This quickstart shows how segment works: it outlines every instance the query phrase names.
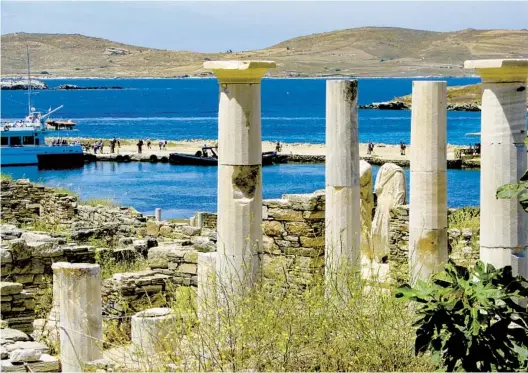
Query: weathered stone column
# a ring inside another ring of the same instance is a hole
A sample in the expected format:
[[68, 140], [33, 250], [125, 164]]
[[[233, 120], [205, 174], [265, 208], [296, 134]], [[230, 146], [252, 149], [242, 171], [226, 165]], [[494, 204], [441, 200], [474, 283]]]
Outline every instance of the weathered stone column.
[[527, 168], [527, 156], [525, 143], [526, 133], [526, 83], [528, 76], [528, 59], [508, 60], [497, 60], [477, 60], [465, 62], [465, 68], [475, 69], [482, 78], [481, 145], [480, 230], [480, 260], [496, 267], [512, 265], [514, 273], [527, 275], [527, 264], [524, 247], [527, 243], [527, 224], [526, 214], [520, 205], [518, 199], [496, 199], [497, 188], [508, 183], [517, 183]]
[[446, 144], [447, 138], [446, 113], [447, 86], [445, 81], [413, 81], [412, 98], [411, 144], [410, 177], [409, 247], [410, 280], [414, 282], [419, 279], [426, 279], [441, 268], [448, 261], [447, 242], [447, 180], [446, 176], [447, 166]]
[[217, 310], [215, 277], [216, 267], [216, 261], [217, 253], [213, 252], [205, 253], [198, 253], [197, 278], [197, 304], [198, 318], [202, 321], [207, 319], [209, 315], [210, 315]]
[[155, 220], [157, 221], [161, 221], [161, 219], [162, 209], [160, 208], [156, 208], [155, 211]]
[[169, 308], [152, 308], [136, 313], [131, 319], [131, 340], [138, 353], [143, 355], [148, 360], [164, 349], [167, 349], [169, 341], [168, 330], [178, 320]]
[[358, 88], [357, 80], [328, 80], [326, 84], [326, 167], [325, 248], [325, 275], [327, 286], [339, 286], [343, 283], [338, 277], [338, 272], [348, 270], [352, 266], [359, 266], [360, 252], [360, 198], [358, 126], [357, 105]]
[[261, 133], [261, 104], [260, 99], [261, 79], [268, 69], [277, 66], [273, 61], [211, 61], [204, 63], [204, 68], [213, 70], [220, 83], [220, 90], [218, 124], [219, 129], [218, 140], [219, 163], [218, 168], [218, 189], [217, 260], [216, 265], [218, 290], [224, 293], [227, 289], [238, 293], [252, 285], [260, 264], [258, 255], [261, 251], [262, 237], [262, 177], [261, 172], [262, 156]]
[[59, 262], [52, 265], [55, 277], [58, 281], [60, 292], [60, 358], [62, 366], [62, 372], [83, 372], [85, 363], [102, 358], [102, 319], [101, 296], [101, 278], [99, 264], [79, 264]]

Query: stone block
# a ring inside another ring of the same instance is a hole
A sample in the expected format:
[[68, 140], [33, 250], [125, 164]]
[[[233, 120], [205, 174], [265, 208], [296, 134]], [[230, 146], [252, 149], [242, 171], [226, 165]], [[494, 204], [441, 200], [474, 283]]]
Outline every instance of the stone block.
[[[307, 220], [324, 220], [325, 218], [325, 211], [305, 211], [302, 213], [302, 217]], [[304, 219], [298, 219], [301, 221]]]
[[264, 221], [263, 224], [263, 232], [265, 235], [272, 236], [281, 236], [284, 231], [284, 229], [282, 225], [279, 221]]
[[18, 294], [23, 290], [23, 286], [21, 283], [9, 282], [2, 282], [4, 281], [0, 282], [0, 295], [9, 295]]
[[187, 273], [195, 275], [197, 274], [197, 264], [187, 263], [182, 263], [184, 264], [180, 264], [177, 269], [176, 272], [183, 273]]
[[158, 221], [147, 221], [146, 224], [146, 234], [149, 236], [154, 237], [158, 237], [160, 233], [160, 229], [161, 223]]
[[32, 349], [16, 349], [10, 353], [10, 359], [12, 363], [17, 363], [34, 362], [39, 360], [42, 353], [41, 351]]
[[285, 225], [286, 231], [291, 235], [301, 236], [305, 236], [309, 237], [314, 235], [314, 230], [310, 225], [305, 222], [286, 222]]
[[287, 200], [291, 203], [291, 208], [295, 210], [311, 211], [315, 209], [318, 203], [319, 197], [314, 194], [286, 194], [282, 197]]
[[207, 237], [199, 236], [195, 236], [191, 238], [192, 245], [193, 244], [194, 249], [200, 252], [209, 252], [216, 251], [216, 244]]
[[269, 253], [279, 254], [280, 252], [279, 247], [275, 242], [273, 238], [267, 236], [263, 236], [263, 248], [264, 252]]
[[269, 208], [268, 213], [269, 217], [276, 219], [274, 220], [283, 221], [303, 221], [303, 213], [304, 212], [290, 209], [273, 208]]

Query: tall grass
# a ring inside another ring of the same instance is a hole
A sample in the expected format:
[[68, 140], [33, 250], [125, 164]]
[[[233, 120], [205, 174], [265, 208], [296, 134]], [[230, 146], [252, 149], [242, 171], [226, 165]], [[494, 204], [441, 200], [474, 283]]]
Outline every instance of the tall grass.
[[474, 231], [479, 231], [480, 227], [480, 209], [476, 207], [463, 207], [448, 215], [448, 228], [454, 228], [461, 229], [468, 228]]
[[231, 295], [223, 301], [206, 305], [205, 315], [198, 319], [195, 294], [191, 291], [185, 296], [180, 296], [169, 302], [175, 316], [175, 321], [165, 327], [156, 352], [139, 351], [134, 360], [129, 362], [128, 369], [143, 371], [377, 371], [430, 371], [438, 368], [429, 356], [414, 356], [415, 330], [413, 326], [413, 312], [408, 303], [394, 298], [394, 289], [364, 282], [353, 276], [353, 281], [347, 281], [346, 299], [339, 296], [326, 297], [324, 286], [316, 285], [301, 292], [287, 290], [288, 284], [272, 283], [262, 279], [244, 296]]

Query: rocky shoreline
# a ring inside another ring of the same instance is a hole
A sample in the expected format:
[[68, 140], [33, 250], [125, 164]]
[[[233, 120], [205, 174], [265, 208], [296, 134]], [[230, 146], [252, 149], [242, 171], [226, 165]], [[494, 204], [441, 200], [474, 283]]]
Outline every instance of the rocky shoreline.
[[[376, 103], [372, 103], [367, 105], [359, 105], [359, 109], [384, 110], [411, 110], [411, 105], [401, 101], [395, 100], [389, 101]], [[466, 103], [462, 104], [447, 104], [447, 111], [462, 111], [477, 112], [481, 111], [480, 105], [475, 104]]]
[[79, 86], [72, 84], [62, 84], [58, 86], [53, 88], [49, 88], [47, 84], [41, 81], [33, 79], [29, 83], [27, 79], [25, 80], [4, 80], [0, 81], [0, 90], [29, 90], [30, 85], [32, 90], [120, 90], [124, 87], [116, 86], [91, 86], [85, 87]]

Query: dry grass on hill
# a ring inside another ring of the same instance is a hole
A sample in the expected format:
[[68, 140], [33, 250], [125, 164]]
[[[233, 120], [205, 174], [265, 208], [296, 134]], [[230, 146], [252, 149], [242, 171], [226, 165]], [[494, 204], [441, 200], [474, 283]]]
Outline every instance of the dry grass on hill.
[[[395, 28], [364, 27], [310, 35], [291, 39], [265, 49], [231, 53], [199, 53], [184, 51], [170, 51], [133, 46], [81, 35], [47, 34], [31, 34], [21, 33], [2, 35], [2, 75], [23, 75], [26, 69], [26, 46], [30, 46], [32, 69], [35, 73], [46, 71], [52, 76], [137, 77], [172, 77], [186, 74], [199, 75], [204, 73], [202, 65], [205, 60], [243, 59], [267, 59], [276, 61], [278, 66], [269, 73], [273, 76], [287, 76], [291, 75], [316, 76], [337, 75], [370, 76], [467, 75], [473, 73], [462, 68], [463, 60], [486, 58], [528, 58], [528, 30], [464, 30], [456, 32], [435, 32]], [[124, 54], [111, 54], [111, 48], [125, 50]]]

